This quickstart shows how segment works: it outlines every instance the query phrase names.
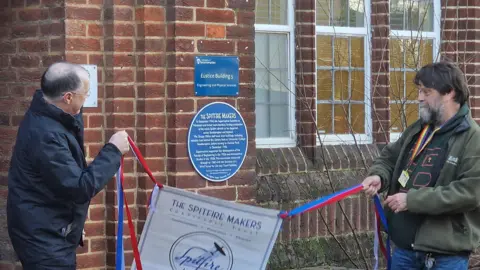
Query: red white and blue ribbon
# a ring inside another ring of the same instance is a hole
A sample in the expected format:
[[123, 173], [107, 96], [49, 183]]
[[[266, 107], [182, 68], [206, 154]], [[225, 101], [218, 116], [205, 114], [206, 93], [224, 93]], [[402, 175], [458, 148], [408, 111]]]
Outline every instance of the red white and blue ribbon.
[[[140, 258], [140, 254], [138, 248], [138, 244], [134, 226], [130, 211], [128, 207], [128, 203], [124, 193], [124, 178], [123, 176], [124, 160], [123, 156], [121, 160], [121, 165], [118, 172], [117, 179], [118, 215], [117, 243], [116, 258], [116, 270], [124, 270], [125, 266], [123, 242], [123, 206], [125, 206], [132, 245], [133, 252], [136, 268], [139, 270], [143, 269]], [[140, 163], [155, 185], [152, 192], [149, 202], [150, 205], [153, 205], [150, 202], [153, 202], [152, 197], [156, 196], [159, 190], [163, 185], [156, 180], [148, 166], [140, 151], [131, 138], [128, 137], [129, 144], [135, 157]]]
[[[330, 204], [337, 202], [345, 198], [358, 193], [363, 190], [362, 184], [361, 184], [345, 189], [315, 200], [307, 203], [295, 208], [289, 212], [282, 211], [279, 216], [285, 219], [289, 219], [298, 215], [318, 209]], [[375, 233], [374, 246], [375, 270], [379, 269], [378, 268], [378, 246], [380, 246], [383, 253], [387, 261], [387, 269], [390, 270], [390, 261], [391, 261], [389, 240], [387, 243], [387, 247], [385, 248], [382, 241], [380, 227], [380, 222], [382, 223], [387, 233], [387, 224], [385, 215], [378, 195], [375, 195], [373, 198], [375, 206]]]
[[[123, 173], [124, 161], [122, 156], [121, 164], [117, 176], [117, 188], [118, 220], [117, 239], [116, 262], [116, 270], [124, 270], [125, 266], [123, 242], [123, 209], [124, 205], [127, 215], [129, 228], [133, 251], [134, 258], [137, 269], [142, 270], [142, 266], [139, 253], [137, 240], [130, 211], [128, 205], [123, 189], [124, 183]], [[307, 203], [289, 211], [283, 211], [278, 215], [284, 219], [289, 219], [307, 212], [309, 212], [339, 201], [345, 198], [363, 191], [363, 186], [360, 184], [355, 186], [342, 190], [326, 196]], [[378, 249], [379, 245], [387, 261], [387, 269], [390, 270], [391, 262], [389, 239], [387, 239], [386, 248], [383, 244], [381, 236], [381, 223], [388, 236], [388, 229], [385, 215], [378, 194], [373, 197], [375, 208], [375, 228], [374, 251], [375, 263], [374, 270], [378, 269]], [[154, 185], [147, 207], [154, 212], [155, 199], [163, 185], [155, 179], [140, 151], [131, 138], [127, 138], [134, 155], [150, 178]]]
[[[391, 268], [391, 258], [390, 239], [387, 222], [379, 196], [375, 195], [373, 198], [375, 206], [375, 224], [374, 249], [375, 265], [374, 270], [378, 270], [378, 245], [387, 261], [387, 269], [390, 270]], [[386, 248], [383, 242], [381, 232], [381, 226], [382, 225], [387, 235]]]
[[116, 262], [116, 270], [125, 270], [124, 248], [123, 245], [123, 208], [124, 204], [123, 202], [124, 198], [123, 197], [124, 195], [122, 187], [122, 182], [121, 178], [123, 177], [123, 158], [122, 158], [120, 167], [116, 176], [117, 197], [118, 213], [118, 226], [117, 231]]
[[347, 197], [357, 193], [363, 189], [363, 185], [359, 185], [334, 193], [310, 202], [293, 209], [289, 212], [282, 212], [279, 217], [286, 218], [290, 218], [300, 214], [308, 212], [325, 206], [341, 200]]

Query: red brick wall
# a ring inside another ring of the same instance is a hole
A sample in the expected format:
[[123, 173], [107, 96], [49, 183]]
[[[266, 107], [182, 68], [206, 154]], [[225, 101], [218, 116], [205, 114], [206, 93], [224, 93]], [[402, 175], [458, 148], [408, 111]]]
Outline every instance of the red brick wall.
[[[20, 1], [10, 0], [4, 4], [6, 9], [1, 19], [0, 84], [0, 120], [2, 139], [0, 177], [1, 204], [6, 197], [7, 174], [9, 159], [18, 123], [28, 105], [33, 90], [38, 87], [41, 73], [54, 60], [65, 59], [70, 62], [98, 65], [98, 107], [85, 109], [87, 159], [91, 161], [102, 146], [116, 129], [125, 129], [136, 142], [158, 181], [223, 199], [250, 203], [253, 198], [253, 183], [255, 176], [254, 87], [254, 28], [254, 2], [200, 0], [167, 2], [161, 0], [129, 1], [67, 0], [63, 1]], [[195, 113], [205, 105], [216, 100], [225, 101], [233, 105], [241, 112], [249, 130], [249, 149], [243, 166], [236, 176], [226, 182], [217, 184], [209, 183], [196, 174], [187, 157], [186, 136], [189, 124]], [[85, 229], [87, 236], [84, 248], [78, 248], [78, 269], [115, 267], [115, 237], [117, 224], [115, 184], [113, 180], [108, 187], [93, 199]], [[199, 54], [239, 55], [240, 59], [240, 94], [238, 98], [216, 99], [195, 98], [193, 94], [193, 57]], [[126, 196], [137, 226], [137, 234], [141, 233], [147, 214], [145, 206], [153, 184], [130, 154], [126, 158]], [[10, 268], [16, 259], [9, 245], [0, 251], [1, 269]], [[124, 222], [124, 239], [127, 262], [133, 260], [127, 223]], [[0, 240], [8, 243], [6, 224], [2, 224]], [[64, 23], [56, 19], [66, 18]]]
[[39, 84], [39, 78], [45, 67], [54, 62], [64, 57], [64, 26], [61, 20], [64, 16], [64, 8], [60, 1], [49, 1], [43, 0], [41, 6], [39, 0], [5, 0], [0, 2], [0, 142], [0, 246], [0, 269], [11, 269], [10, 262], [15, 261], [16, 257], [10, 245], [6, 227], [6, 218], [7, 174], [12, 147], [16, 137], [16, 127], [29, 103], [32, 94]]
[[[166, 125], [165, 102], [165, 83], [166, 72], [165, 59], [166, 37], [165, 8], [154, 1], [148, 1], [142, 5], [135, 5], [135, 1], [76, 1], [66, 0], [67, 5], [65, 25], [66, 39], [65, 55], [67, 61], [83, 64], [98, 65], [98, 106], [94, 108], [86, 108], [85, 113], [87, 159], [91, 161], [116, 129], [125, 129], [137, 144], [158, 181], [165, 182]], [[117, 223], [115, 186], [112, 180], [105, 190], [94, 198], [86, 225], [87, 245], [78, 251], [78, 268], [103, 268], [107, 265], [114, 267]], [[126, 196], [139, 234], [146, 216], [147, 197], [152, 185], [149, 179], [130, 154], [125, 159], [126, 185]], [[133, 259], [127, 224], [124, 221], [124, 241], [126, 249], [125, 257], [128, 262]]]
[[295, 21], [295, 26], [296, 72], [296, 119], [297, 139], [298, 143], [309, 158], [314, 158], [316, 143], [316, 128], [315, 121], [316, 117], [315, 113], [316, 107], [316, 85], [315, 42], [316, 37], [315, 28], [315, 1], [296, 0]]
[[478, 75], [480, 71], [480, 56], [478, 53], [480, 49], [480, 44], [478, 41], [478, 30], [480, 27], [480, 22], [476, 19], [480, 14], [480, 9], [478, 2], [465, 0], [449, 1], [442, 0], [442, 18], [445, 18], [442, 27], [442, 48], [443, 56], [458, 63], [461, 69], [465, 72], [471, 93], [471, 103], [473, 116], [478, 122], [480, 119], [480, 78]]
[[371, 111], [374, 142], [378, 144], [384, 144], [389, 142], [390, 127], [389, 91], [389, 38], [390, 34], [389, 15], [389, 0], [372, 0], [371, 11], [371, 23], [372, 27], [371, 34], [371, 78], [371, 88], [372, 104]]

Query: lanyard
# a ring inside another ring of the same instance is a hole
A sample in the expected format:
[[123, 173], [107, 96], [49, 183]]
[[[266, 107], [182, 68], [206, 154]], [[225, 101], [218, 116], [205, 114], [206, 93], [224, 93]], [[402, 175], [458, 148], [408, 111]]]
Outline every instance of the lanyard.
[[411, 157], [409, 163], [407, 167], [411, 167], [410, 166], [418, 155], [423, 151], [428, 143], [432, 140], [435, 133], [441, 129], [441, 127], [439, 127], [435, 129], [428, 135], [429, 128], [430, 130], [429, 125], [426, 125], [423, 129], [416, 143]]

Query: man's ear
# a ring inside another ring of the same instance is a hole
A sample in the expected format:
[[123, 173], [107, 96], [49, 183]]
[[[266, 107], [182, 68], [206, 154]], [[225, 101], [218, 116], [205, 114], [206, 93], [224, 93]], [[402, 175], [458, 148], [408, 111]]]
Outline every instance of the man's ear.
[[63, 100], [65, 103], [70, 105], [72, 103], [73, 99], [73, 94], [70, 92], [68, 92], [63, 95]]

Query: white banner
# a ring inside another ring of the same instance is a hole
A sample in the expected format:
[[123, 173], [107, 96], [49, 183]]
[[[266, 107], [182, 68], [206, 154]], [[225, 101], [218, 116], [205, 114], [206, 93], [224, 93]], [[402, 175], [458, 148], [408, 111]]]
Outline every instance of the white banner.
[[[156, 207], [149, 212], [139, 243], [139, 249], [143, 270], [168, 270], [261, 270], [265, 269], [283, 220], [278, 216], [279, 211], [222, 200], [179, 189], [164, 186], [160, 191], [152, 204]], [[136, 270], [135, 261], [131, 269]]]

